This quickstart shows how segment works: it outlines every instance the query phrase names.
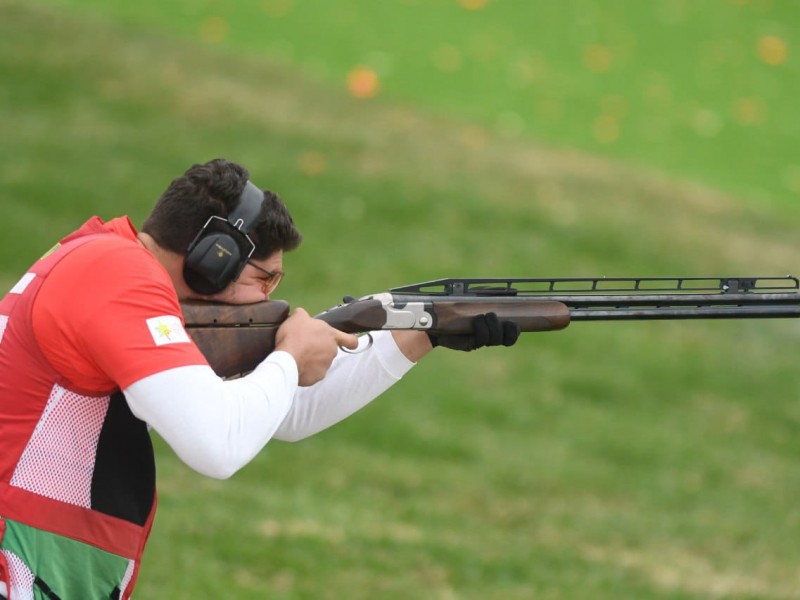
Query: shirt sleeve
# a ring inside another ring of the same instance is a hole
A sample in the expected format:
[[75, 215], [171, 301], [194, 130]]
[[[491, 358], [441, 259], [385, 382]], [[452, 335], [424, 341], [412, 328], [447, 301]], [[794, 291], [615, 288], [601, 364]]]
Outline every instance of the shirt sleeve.
[[371, 332], [372, 340], [371, 346], [367, 336], [362, 337], [356, 353], [350, 353], [340, 350], [327, 374], [320, 382], [308, 387], [299, 387], [290, 410], [273, 437], [286, 441], [297, 441], [315, 434], [341, 421], [364, 407], [401, 379], [415, 364], [403, 355], [389, 331]]
[[205, 475], [222, 479], [229, 477], [253, 458], [269, 441], [291, 407], [298, 380], [296, 363], [290, 354], [278, 351], [271, 354], [247, 377], [224, 382], [207, 366], [187, 366], [160, 372], [135, 382], [123, 391], [133, 414], [153, 427], [187, 465]]
[[124, 389], [133, 382], [160, 371], [187, 365], [207, 365], [206, 359], [188, 336], [183, 327], [182, 315], [177, 297], [167, 272], [149, 252], [134, 242], [109, 236], [78, 247], [53, 268], [35, 300], [33, 318], [34, 332], [45, 356], [55, 369], [77, 388], [90, 391], [105, 391], [118, 387]]

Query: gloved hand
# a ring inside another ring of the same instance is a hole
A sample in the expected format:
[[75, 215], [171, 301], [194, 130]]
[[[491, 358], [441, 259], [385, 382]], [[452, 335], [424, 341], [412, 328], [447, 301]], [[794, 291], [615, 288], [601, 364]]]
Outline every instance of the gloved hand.
[[520, 327], [514, 321], [501, 321], [495, 313], [491, 312], [473, 317], [473, 333], [469, 334], [438, 335], [434, 334], [428, 334], [434, 348], [438, 346], [461, 351], [469, 351], [488, 346], [511, 346], [515, 344], [520, 334]]

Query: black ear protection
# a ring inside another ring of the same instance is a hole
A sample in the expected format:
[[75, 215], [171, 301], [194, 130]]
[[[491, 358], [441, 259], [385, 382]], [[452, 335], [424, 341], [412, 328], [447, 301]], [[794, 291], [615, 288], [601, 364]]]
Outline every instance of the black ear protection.
[[220, 292], [237, 279], [256, 247], [249, 236], [261, 211], [264, 195], [262, 191], [248, 180], [235, 208], [226, 219], [218, 216], [211, 216], [188, 247], [183, 270], [184, 279], [191, 289], [202, 295], [210, 295]]

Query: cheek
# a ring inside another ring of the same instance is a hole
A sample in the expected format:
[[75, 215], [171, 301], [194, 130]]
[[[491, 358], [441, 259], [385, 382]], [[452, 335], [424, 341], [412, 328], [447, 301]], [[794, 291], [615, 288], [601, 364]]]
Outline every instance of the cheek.
[[229, 303], [233, 301], [238, 295], [237, 285], [229, 285], [229, 286], [223, 290], [215, 294], [208, 296], [203, 297], [207, 300], [218, 302]]
[[264, 291], [264, 286], [262, 282], [255, 282], [248, 284], [244, 284], [236, 286], [234, 297], [230, 301], [241, 303], [250, 303], [262, 301], [266, 299], [266, 295]]
[[264, 301], [266, 298], [262, 283], [258, 282], [246, 283], [235, 282], [218, 294], [209, 297], [210, 300], [231, 304], [246, 304]]

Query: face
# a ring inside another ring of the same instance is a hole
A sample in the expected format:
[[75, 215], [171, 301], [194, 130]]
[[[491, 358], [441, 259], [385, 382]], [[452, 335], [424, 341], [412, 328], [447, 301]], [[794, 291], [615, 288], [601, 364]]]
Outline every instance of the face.
[[[232, 283], [224, 290], [212, 296], [207, 297], [207, 299], [232, 304], [248, 304], [268, 300], [278, 283], [283, 272], [283, 251], [278, 251], [264, 259], [253, 259], [248, 262], [237, 280]], [[271, 273], [280, 275], [269, 275]]]

